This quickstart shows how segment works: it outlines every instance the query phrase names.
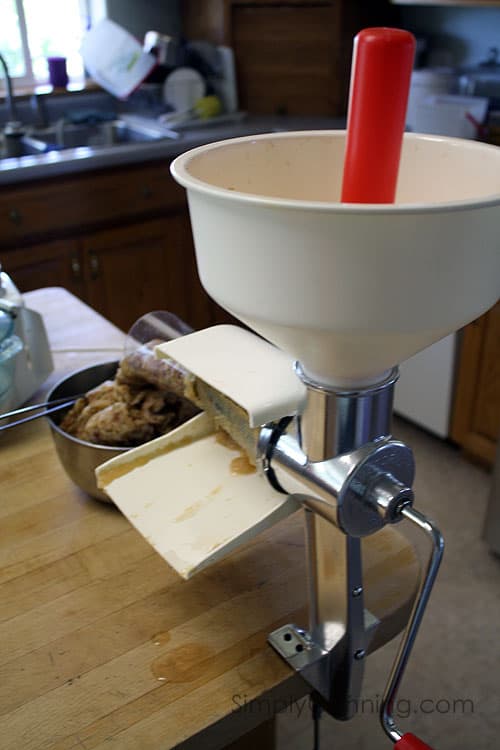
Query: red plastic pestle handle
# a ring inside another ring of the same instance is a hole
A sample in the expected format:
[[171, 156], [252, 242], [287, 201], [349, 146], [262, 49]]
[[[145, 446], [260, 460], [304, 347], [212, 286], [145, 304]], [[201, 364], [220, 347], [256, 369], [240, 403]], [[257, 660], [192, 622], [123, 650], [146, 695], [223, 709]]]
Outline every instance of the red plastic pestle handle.
[[402, 29], [376, 27], [362, 30], [355, 38], [351, 76], [348, 115], [346, 148], [341, 201], [353, 203], [393, 203], [395, 195], [411, 75], [416, 43], [412, 34]]
[[402, 737], [394, 746], [397, 750], [433, 750], [430, 746], [422, 741], [414, 735], [410, 733], [405, 733]]

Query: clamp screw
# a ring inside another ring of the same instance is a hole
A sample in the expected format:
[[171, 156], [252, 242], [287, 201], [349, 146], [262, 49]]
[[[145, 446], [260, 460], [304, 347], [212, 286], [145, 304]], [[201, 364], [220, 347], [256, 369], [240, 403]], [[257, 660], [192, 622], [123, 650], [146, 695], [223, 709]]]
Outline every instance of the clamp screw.
[[363, 592], [363, 588], [362, 586], [358, 586], [352, 590], [352, 596], [355, 597], [355, 598], [360, 596]]
[[358, 649], [354, 654], [354, 659], [356, 660], [360, 660], [364, 658], [365, 656], [365, 650], [361, 649]]

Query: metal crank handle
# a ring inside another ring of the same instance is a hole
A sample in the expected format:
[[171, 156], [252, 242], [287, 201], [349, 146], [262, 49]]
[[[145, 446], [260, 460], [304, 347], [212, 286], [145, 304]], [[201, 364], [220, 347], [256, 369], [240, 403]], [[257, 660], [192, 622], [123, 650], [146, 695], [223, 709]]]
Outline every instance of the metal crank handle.
[[387, 735], [395, 743], [394, 747], [398, 750], [432, 750], [432, 748], [411, 733], [402, 734], [397, 727], [392, 714], [396, 696], [406, 666], [436, 578], [442, 558], [444, 547], [444, 540], [438, 528], [422, 514], [411, 507], [407, 506], [401, 509], [400, 514], [414, 523], [429, 536], [432, 543], [432, 551], [413, 608], [411, 616], [404, 635], [384, 693], [380, 715], [382, 725]]

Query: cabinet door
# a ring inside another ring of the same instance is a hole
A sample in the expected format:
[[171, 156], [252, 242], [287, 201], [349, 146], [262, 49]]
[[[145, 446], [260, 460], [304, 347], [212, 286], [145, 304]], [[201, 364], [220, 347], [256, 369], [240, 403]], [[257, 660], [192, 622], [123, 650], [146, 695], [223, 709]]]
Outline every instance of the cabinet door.
[[231, 35], [236, 57], [241, 108], [251, 112], [296, 115], [338, 115], [344, 113], [348, 73], [348, 62], [342, 42], [341, 25], [341, 4], [337, 2], [312, 4], [294, 2], [270, 4], [233, 2], [231, 6]]
[[2, 251], [0, 258], [3, 268], [12, 278], [14, 282], [21, 292], [25, 292], [44, 287], [56, 286], [63, 287], [79, 297], [84, 297], [84, 288], [82, 262], [77, 242], [73, 240], [62, 240], [58, 241], [36, 244], [28, 248]]
[[500, 433], [500, 301], [494, 308], [464, 329], [459, 359], [459, 367], [454, 401], [451, 434], [452, 439], [461, 445], [468, 454], [490, 465], [493, 464], [496, 444]]
[[240, 108], [252, 113], [344, 116], [347, 110], [347, 97], [354, 36], [364, 27], [390, 25], [394, 12], [385, 0], [373, 0], [365, 3], [346, 0], [185, 0], [181, 3], [184, 33], [191, 39], [206, 39], [216, 44], [223, 44], [233, 47], [235, 54]]
[[184, 247], [181, 230], [181, 220], [178, 215], [96, 233], [82, 240], [85, 278], [89, 304], [121, 329], [127, 331], [134, 322], [145, 313], [156, 310], [169, 310], [185, 320], [187, 311], [186, 298], [186, 269], [183, 255]]

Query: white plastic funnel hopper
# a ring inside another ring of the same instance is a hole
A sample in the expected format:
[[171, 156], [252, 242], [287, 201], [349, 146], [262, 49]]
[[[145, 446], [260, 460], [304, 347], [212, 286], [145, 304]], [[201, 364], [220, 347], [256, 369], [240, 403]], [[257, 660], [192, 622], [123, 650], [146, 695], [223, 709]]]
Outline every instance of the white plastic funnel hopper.
[[207, 291], [221, 306], [301, 362], [308, 377], [332, 386], [361, 385], [379, 380], [386, 370], [479, 316], [497, 301], [500, 291], [500, 148], [459, 139], [405, 134], [395, 204], [343, 204], [339, 202], [344, 157], [345, 131], [310, 131], [246, 137], [203, 146], [179, 156], [172, 165], [172, 174], [187, 190], [200, 279]]

